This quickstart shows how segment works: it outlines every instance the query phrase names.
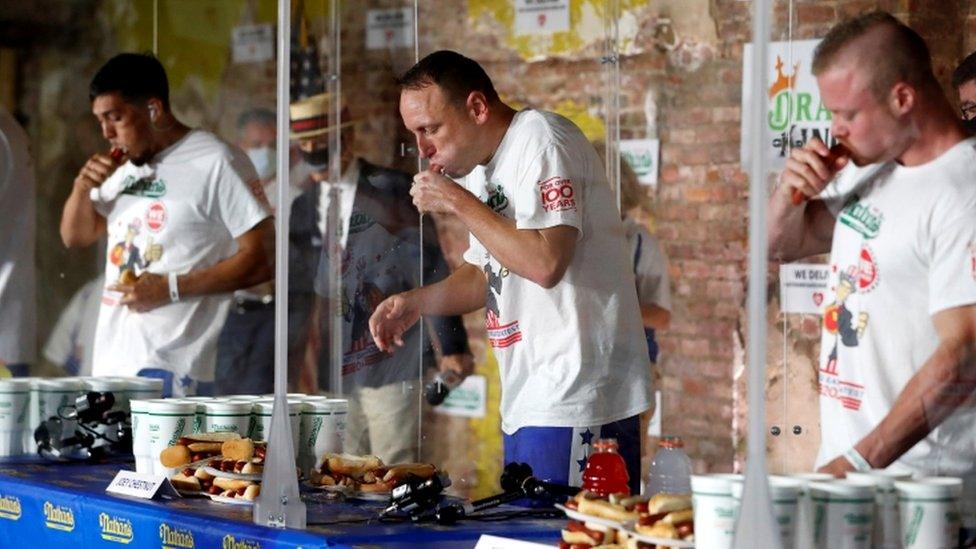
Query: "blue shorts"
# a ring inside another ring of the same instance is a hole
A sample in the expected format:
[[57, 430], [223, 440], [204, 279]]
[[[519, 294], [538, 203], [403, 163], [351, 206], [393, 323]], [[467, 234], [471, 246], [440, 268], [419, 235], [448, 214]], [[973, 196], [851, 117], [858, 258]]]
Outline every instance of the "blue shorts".
[[582, 427], [524, 427], [510, 435], [504, 434], [504, 463], [523, 462], [529, 464], [536, 478], [553, 483], [580, 486], [587, 458], [592, 452], [592, 445], [598, 438], [614, 438], [618, 441], [619, 452], [626, 462], [629, 475], [629, 485], [632, 495], [640, 492], [641, 470], [641, 437], [639, 415], [600, 426]]

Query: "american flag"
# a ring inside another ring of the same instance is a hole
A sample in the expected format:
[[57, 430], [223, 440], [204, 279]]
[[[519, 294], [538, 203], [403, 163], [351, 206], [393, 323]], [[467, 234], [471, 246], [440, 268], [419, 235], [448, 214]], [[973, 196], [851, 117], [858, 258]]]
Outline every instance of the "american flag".
[[308, 30], [308, 22], [305, 12], [303, 0], [298, 0], [292, 20], [291, 43], [291, 77], [290, 94], [292, 102], [316, 95], [324, 92], [324, 82], [315, 40]]

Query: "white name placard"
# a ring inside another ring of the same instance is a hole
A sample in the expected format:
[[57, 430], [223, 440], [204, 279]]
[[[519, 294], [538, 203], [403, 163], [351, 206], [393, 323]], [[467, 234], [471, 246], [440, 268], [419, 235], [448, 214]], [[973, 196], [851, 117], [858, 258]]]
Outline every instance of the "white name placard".
[[489, 535], [481, 535], [474, 549], [533, 549], [544, 548], [551, 549], [552, 545], [548, 545]]
[[166, 476], [156, 476], [125, 470], [120, 470], [106, 489], [107, 492], [118, 495], [143, 499], [153, 499], [158, 496], [180, 497]]
[[781, 310], [785, 313], [808, 314], [822, 314], [828, 290], [829, 266], [821, 264], [793, 264], [780, 265], [780, 292]]

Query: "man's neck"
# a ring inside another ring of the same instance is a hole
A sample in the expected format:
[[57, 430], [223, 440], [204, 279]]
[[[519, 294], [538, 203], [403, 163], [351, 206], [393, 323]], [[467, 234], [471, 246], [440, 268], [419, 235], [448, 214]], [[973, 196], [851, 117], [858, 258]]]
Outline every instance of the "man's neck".
[[180, 122], [174, 117], [169, 117], [169, 121], [164, 130], [160, 131], [156, 134], [155, 145], [152, 157], [155, 158], [158, 154], [167, 149], [187, 135], [190, 131], [190, 128]]
[[512, 122], [517, 111], [500, 101], [497, 110], [497, 117], [490, 124], [488, 129], [487, 146], [489, 153], [480, 164], [485, 165], [489, 163], [498, 149], [506, 134]]
[[939, 157], [954, 146], [968, 137], [957, 117], [947, 102], [941, 102], [925, 105], [913, 114], [912, 124], [916, 133], [906, 150], [896, 158], [899, 164], [909, 167], [923, 165]]

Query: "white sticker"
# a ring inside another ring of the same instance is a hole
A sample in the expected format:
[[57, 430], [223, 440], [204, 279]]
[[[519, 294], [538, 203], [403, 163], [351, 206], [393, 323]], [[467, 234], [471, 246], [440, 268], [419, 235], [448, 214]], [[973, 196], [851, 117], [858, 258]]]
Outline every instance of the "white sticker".
[[657, 188], [659, 163], [659, 151], [660, 141], [656, 139], [626, 139], [619, 142], [619, 148], [621, 157], [635, 173], [640, 184]]
[[462, 383], [450, 392], [442, 404], [433, 408], [435, 412], [447, 415], [474, 418], [483, 418], [486, 413], [486, 392], [487, 384], [485, 376], [477, 375], [470, 375]]
[[829, 266], [821, 264], [793, 264], [780, 265], [780, 307], [782, 312], [787, 313], [810, 314], [822, 314], [828, 290]]
[[474, 549], [521, 549], [519, 548], [530, 549], [543, 548], [552, 549], [551, 545], [530, 542], [490, 535], [481, 535]]
[[413, 8], [405, 7], [393, 9], [375, 9], [367, 11], [367, 39], [366, 46], [368, 50], [378, 50], [396, 48], [408, 48], [413, 46]]
[[158, 496], [180, 497], [166, 476], [158, 476], [137, 473], [133, 471], [120, 470], [106, 489], [107, 492], [119, 495], [144, 499], [152, 499]]
[[232, 35], [232, 58], [234, 63], [249, 63], [271, 61], [274, 57], [275, 46], [273, 25], [269, 23], [235, 26]]
[[515, 36], [548, 34], [570, 30], [570, 4], [568, 0], [516, 0], [515, 5], [516, 14], [515, 25]]

